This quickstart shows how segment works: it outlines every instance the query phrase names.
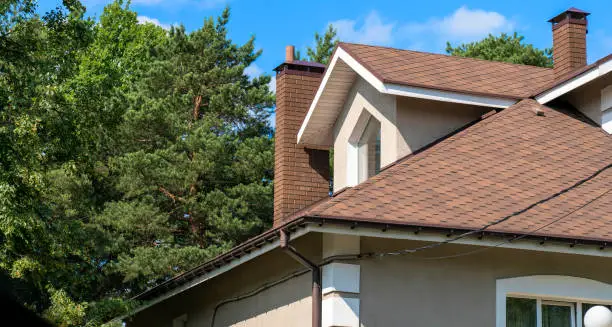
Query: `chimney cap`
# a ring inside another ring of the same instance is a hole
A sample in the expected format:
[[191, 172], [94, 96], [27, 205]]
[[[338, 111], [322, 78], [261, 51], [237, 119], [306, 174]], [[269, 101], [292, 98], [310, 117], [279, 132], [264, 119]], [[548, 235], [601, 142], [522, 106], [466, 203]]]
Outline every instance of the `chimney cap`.
[[547, 21], [554, 24], [559, 22], [565, 19], [566, 17], [578, 19], [586, 19], [586, 17], [591, 14], [590, 13], [580, 9], [573, 7], [572, 7]]
[[295, 55], [295, 47], [292, 45], [287, 45], [286, 47], [285, 62], [290, 62], [294, 61]]

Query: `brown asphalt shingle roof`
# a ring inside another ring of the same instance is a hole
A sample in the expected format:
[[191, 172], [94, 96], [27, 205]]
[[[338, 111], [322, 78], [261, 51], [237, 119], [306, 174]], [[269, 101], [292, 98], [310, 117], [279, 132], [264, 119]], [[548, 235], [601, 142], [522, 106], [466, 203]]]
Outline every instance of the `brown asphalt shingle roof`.
[[475, 59], [383, 47], [346, 43], [340, 43], [339, 46], [383, 82], [411, 86], [473, 94], [519, 99], [528, 97], [543, 85], [553, 84], [554, 79], [553, 69]]
[[[464, 130], [434, 146], [395, 165], [364, 182], [302, 212], [302, 216], [335, 218], [359, 221], [395, 223], [407, 225], [464, 229], [479, 229], [491, 222], [525, 208], [579, 182], [612, 163], [612, 137], [581, 115], [572, 110], [554, 109], [539, 104], [534, 100], [527, 99]], [[592, 179], [565, 193], [489, 229], [495, 232], [524, 234], [539, 229], [534, 235], [603, 241], [612, 241], [612, 192], [604, 193], [612, 188], [612, 169], [607, 169]], [[541, 227], [564, 215], [569, 215], [546, 228]], [[543, 110], [544, 116], [535, 115], [536, 109]]]

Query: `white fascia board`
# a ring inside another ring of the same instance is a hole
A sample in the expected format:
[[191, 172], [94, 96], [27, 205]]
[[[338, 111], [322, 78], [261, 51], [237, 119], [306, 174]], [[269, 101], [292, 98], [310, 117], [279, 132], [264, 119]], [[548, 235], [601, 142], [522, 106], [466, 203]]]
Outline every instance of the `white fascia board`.
[[401, 96], [425, 99], [430, 100], [456, 103], [488, 107], [497, 108], [506, 108], [516, 103], [518, 100], [504, 98], [474, 95], [462, 93], [417, 87], [384, 83], [385, 88], [384, 93]]
[[325, 74], [312, 102], [310, 107], [297, 135], [297, 143], [299, 144], [302, 136], [314, 111], [330, 77], [338, 60], [341, 59], [358, 74], [372, 85], [379, 91], [383, 91], [383, 83], [364, 67], [347, 53], [347, 52], [340, 47], [338, 47], [327, 68]]
[[[130, 316], [132, 316], [148, 308], [174, 296], [209, 280], [256, 258], [281, 246], [278, 238], [273, 242], [266, 244], [260, 248], [251, 252], [216, 269], [170, 291], [140, 307], [131, 312], [127, 315], [120, 318], [122, 320]], [[309, 229], [307, 227], [298, 230], [290, 235], [292, 240], [300, 237], [308, 233]]]
[[594, 80], [611, 72], [612, 70], [612, 59], [611, 59], [565, 82], [546, 91], [535, 97], [536, 100], [541, 104], [545, 104]]
[[573, 90], [594, 80], [600, 76], [600, 72], [598, 67], [597, 67], [582, 74], [559, 85], [550, 89], [535, 97], [535, 98], [540, 104], [544, 104], [549, 102]]
[[[568, 244], [548, 242], [541, 244], [532, 240], [526, 239], [518, 240], [501, 244], [503, 240], [498, 238], [494, 239], [478, 239], [475, 234], [473, 237], [468, 237], [451, 242], [454, 244], [471, 245], [486, 247], [494, 247], [557, 253], [585, 255], [589, 256], [604, 257], [612, 257], [612, 249], [606, 248], [601, 250], [594, 245], [584, 246], [576, 245], [571, 248]], [[409, 240], [433, 242], [444, 242], [450, 239], [439, 232], [435, 232], [422, 231], [417, 234], [410, 232], [399, 230], [388, 230], [384, 232], [380, 229], [365, 227], [360, 227], [352, 229], [342, 225], [331, 225], [334, 223], [330, 223], [322, 226], [312, 225], [307, 227], [309, 231], [313, 232], [330, 233], [368, 237]]]
[[387, 94], [408, 97], [447, 102], [474, 105], [495, 108], [506, 108], [515, 104], [518, 100], [496, 97], [473, 95], [457, 92], [439, 90], [388, 83], [383, 82], [340, 47], [338, 47], [328, 67], [311, 105], [297, 135], [297, 141], [299, 143], [322, 94], [338, 60], [342, 60], [362, 78], [372, 85], [376, 89], [383, 94]]

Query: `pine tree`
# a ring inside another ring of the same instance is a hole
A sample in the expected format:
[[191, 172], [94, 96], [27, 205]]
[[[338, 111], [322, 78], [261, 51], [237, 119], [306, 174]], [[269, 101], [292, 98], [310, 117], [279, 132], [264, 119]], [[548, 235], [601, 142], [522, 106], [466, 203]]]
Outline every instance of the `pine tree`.
[[541, 50], [534, 47], [533, 45], [524, 43], [524, 36], [519, 35], [515, 32], [512, 36], [503, 33], [499, 36], [490, 35], [482, 40], [461, 45], [454, 47], [447, 41], [446, 53], [450, 55], [457, 56], [477, 58], [487, 60], [546, 67], [552, 67], [552, 49], [547, 49]]
[[120, 147], [124, 152], [109, 159], [110, 174], [116, 175], [116, 188], [121, 195], [118, 200], [106, 203], [104, 211], [96, 217], [96, 222], [112, 234], [115, 241], [112, 247], [113, 269], [121, 275], [127, 287], [136, 292], [197, 265], [270, 226], [272, 214], [272, 185], [273, 147], [267, 120], [274, 98], [268, 88], [269, 75], [251, 79], [243, 71], [262, 53], [254, 50], [254, 38], [239, 47], [227, 38], [228, 8], [217, 20], [207, 19], [201, 29], [187, 34], [183, 26], [170, 29], [167, 42], [154, 49], [154, 56], [127, 94], [129, 105], [120, 128]]
[[[309, 61], [316, 62], [327, 65], [330, 59], [333, 52], [339, 41], [337, 37], [337, 30], [330, 24], [325, 32], [322, 37], [318, 32], [315, 32], [315, 43], [314, 47], [307, 46], [307, 56]], [[296, 51], [296, 59], [299, 60], [301, 59], [301, 55], [300, 51]]]

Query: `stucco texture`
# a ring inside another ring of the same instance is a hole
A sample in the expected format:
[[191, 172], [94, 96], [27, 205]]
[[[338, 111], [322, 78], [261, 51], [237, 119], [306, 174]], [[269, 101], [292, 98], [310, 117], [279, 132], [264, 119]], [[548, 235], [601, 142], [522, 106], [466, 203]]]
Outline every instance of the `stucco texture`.
[[[311, 325], [311, 274], [307, 273], [270, 288], [252, 297], [220, 306], [217, 310], [214, 326], [211, 324], [212, 316], [218, 303], [225, 301], [250, 292], [265, 284], [278, 280], [304, 268], [279, 249], [275, 249], [191, 289], [153, 306], [135, 315], [132, 319], [127, 321], [127, 326], [148, 327], [172, 327], [173, 319], [187, 314], [186, 326], [218, 327], [223, 326], [269, 326], [273, 327], [288, 326], [307, 327]], [[321, 248], [322, 240], [320, 234], [309, 234], [291, 242], [298, 250], [310, 259], [317, 262], [321, 259]]]
[[357, 163], [351, 161], [348, 154], [350, 142], [354, 142], [356, 128], [363, 119], [364, 114], [372, 117], [381, 123], [381, 167], [391, 164], [397, 160], [478, 119], [485, 113], [493, 109], [489, 108], [436, 101], [398, 97], [386, 94], [381, 94], [362, 78], [357, 78], [350, 90], [343, 109], [334, 126], [334, 192], [352, 184], [347, 172], [352, 170], [346, 168]]
[[[478, 248], [474, 246], [460, 245], [448, 245], [410, 255], [361, 261], [361, 271], [360, 318], [362, 327], [390, 326], [432, 327], [437, 326], [471, 327], [476, 326], [495, 326], [495, 313], [496, 279], [536, 275], [562, 275], [586, 278], [610, 284], [612, 280], [612, 258], [606, 258], [533, 251], [525, 251], [509, 249], [493, 249], [475, 254], [456, 258], [432, 259], [438, 257], [458, 254], [468, 252]], [[362, 251], [367, 252], [373, 251], [377, 252], [418, 247], [424, 243], [409, 241], [399, 241], [371, 238], [362, 238]]]

